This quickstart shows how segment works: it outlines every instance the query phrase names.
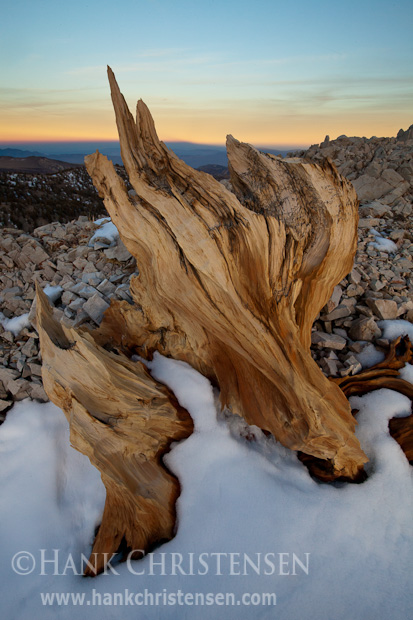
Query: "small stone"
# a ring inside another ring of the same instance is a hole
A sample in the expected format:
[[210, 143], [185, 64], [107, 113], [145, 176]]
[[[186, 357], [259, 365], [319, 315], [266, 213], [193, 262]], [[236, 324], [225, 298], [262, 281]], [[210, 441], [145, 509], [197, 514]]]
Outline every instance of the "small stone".
[[13, 405], [13, 401], [6, 400], [0, 399], [0, 412], [2, 412], [6, 410]]
[[114, 293], [116, 289], [116, 286], [111, 282], [107, 279], [105, 279], [97, 286], [97, 290], [103, 294], [104, 295], [108, 297]]
[[346, 288], [346, 293], [348, 297], [353, 297], [362, 295], [364, 293], [364, 289], [363, 286], [355, 284], [351, 284]]
[[41, 377], [42, 375], [42, 366], [39, 364], [33, 362], [29, 362], [28, 365], [30, 369], [32, 375], [38, 376]]
[[96, 288], [85, 283], [81, 282], [80, 282], [70, 288], [70, 291], [81, 297], [85, 299], [88, 299], [92, 297], [96, 294]]
[[32, 357], [38, 354], [38, 348], [37, 341], [33, 338], [29, 338], [29, 339], [21, 349], [21, 352], [27, 357]]
[[360, 218], [359, 220], [358, 227], [364, 229], [374, 227], [379, 225], [380, 223], [380, 219], [376, 218]]
[[351, 311], [346, 305], [342, 304], [341, 304], [331, 312], [324, 318], [329, 321], [334, 321], [338, 319], [347, 317], [351, 315]]
[[366, 302], [368, 306], [372, 309], [375, 315], [382, 319], [393, 319], [397, 318], [398, 314], [398, 309], [397, 304], [394, 300], [376, 299], [367, 299]]
[[362, 340], [371, 342], [377, 337], [381, 337], [381, 331], [375, 322], [373, 318], [362, 318], [354, 321], [349, 331], [350, 338], [355, 341]]
[[125, 262], [131, 258], [132, 256], [127, 249], [121, 240], [119, 239], [116, 246], [104, 250], [104, 253], [109, 260], [113, 260], [114, 259], [120, 262]]
[[33, 399], [44, 403], [49, 401], [49, 399], [42, 385], [39, 385], [35, 383], [30, 383], [29, 392], [29, 396]]
[[77, 298], [77, 295], [74, 293], [70, 291], [64, 291], [64, 292], [61, 299], [63, 304], [66, 305], [68, 305]]
[[337, 361], [326, 358], [321, 359], [321, 366], [325, 372], [327, 376], [337, 376], [338, 372], [338, 366]]
[[15, 370], [7, 368], [8, 369], [0, 367], [0, 380], [3, 385], [5, 390], [10, 391], [9, 387], [8, 387], [10, 382], [11, 382], [19, 377], [19, 372]]
[[65, 310], [65, 313], [67, 317], [68, 315], [70, 319], [72, 315], [69, 315], [69, 312], [66, 312], [68, 310], [72, 312], [76, 312], [82, 308], [84, 308], [83, 307], [85, 303], [85, 299], [82, 297], [77, 297], [76, 299], [69, 304]]
[[100, 272], [96, 272], [96, 268], [93, 264], [92, 267], [94, 268], [90, 271], [84, 271], [81, 277], [82, 281], [89, 285], [93, 287], [97, 287], [104, 279], [104, 275]]
[[361, 276], [359, 272], [354, 268], [353, 268], [348, 277], [351, 284], [353, 284], [358, 285], [361, 281]]
[[0, 398], [2, 399], [6, 399], [8, 395], [7, 390], [6, 390], [2, 381], [0, 381]]
[[84, 304], [83, 308], [87, 313], [93, 321], [99, 325], [102, 320], [104, 312], [109, 308], [109, 304], [102, 299], [98, 293], [97, 293], [92, 297]]
[[328, 348], [332, 349], [341, 350], [346, 346], [346, 340], [340, 336], [335, 334], [329, 334], [322, 332], [313, 332], [311, 336], [311, 340], [312, 344], [316, 345], [320, 348]]
[[349, 347], [350, 350], [355, 353], [361, 353], [361, 352], [365, 347], [367, 342], [357, 341], [350, 344]]
[[28, 397], [31, 383], [25, 379], [18, 379], [10, 381], [9, 382], [7, 387], [13, 396], [15, 398], [13, 399], [18, 401]]
[[5, 331], [1, 333], [1, 338], [7, 342], [13, 343], [14, 341], [14, 336], [12, 332], [8, 331]]
[[369, 285], [369, 288], [374, 291], [379, 291], [386, 286], [385, 285], [380, 279], [372, 279]]
[[360, 207], [359, 212], [361, 217], [364, 218], [371, 216], [374, 218], [381, 218], [386, 214], [390, 212], [390, 210], [388, 206], [381, 203], [377, 201], [375, 201], [368, 204], [366, 204]]

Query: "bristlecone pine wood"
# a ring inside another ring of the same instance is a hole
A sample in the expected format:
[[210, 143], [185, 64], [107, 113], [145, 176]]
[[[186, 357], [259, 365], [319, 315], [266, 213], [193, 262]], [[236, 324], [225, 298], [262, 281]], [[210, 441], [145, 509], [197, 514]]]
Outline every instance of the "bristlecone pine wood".
[[[400, 377], [399, 371], [407, 363], [413, 364], [413, 347], [408, 336], [398, 338], [390, 344], [388, 353], [383, 361], [355, 376], [329, 379], [339, 386], [347, 397], [354, 395], [361, 395], [379, 389], [386, 388], [398, 391], [413, 400], [413, 385]], [[409, 462], [413, 464], [413, 413], [409, 417], [394, 418], [389, 421], [390, 433], [402, 448]]]
[[85, 574], [93, 576], [102, 571], [107, 563], [122, 545], [127, 550], [147, 550], [156, 543], [173, 538], [175, 523], [175, 503], [179, 493], [179, 482], [162, 463], [162, 455], [169, 450], [170, 443], [187, 437], [192, 433], [193, 424], [189, 414], [178, 405], [170, 391], [153, 380], [141, 362], [131, 362], [123, 355], [107, 351], [97, 344], [91, 332], [66, 328], [53, 318], [51, 308], [45, 295], [39, 287], [37, 293], [37, 321], [43, 362], [42, 371], [44, 387], [52, 402], [62, 408], [69, 422], [71, 445], [89, 457], [90, 461], [100, 470], [106, 490], [106, 501], [103, 516]]
[[147, 106], [139, 100], [135, 122], [109, 68], [109, 77], [124, 164], [134, 191], [129, 192], [110, 161], [98, 152], [86, 158], [86, 166], [127, 248], [136, 257], [140, 274], [131, 281], [131, 292], [136, 305], [116, 304], [108, 312], [100, 331], [102, 339], [129, 354], [134, 351], [148, 358], [156, 351], [188, 362], [220, 387], [221, 404], [273, 435], [285, 446], [327, 461], [331, 478], [356, 478], [367, 460], [354, 433], [355, 423], [347, 400], [338, 386], [326, 379], [310, 355], [311, 326], [338, 282], [351, 270], [357, 242], [358, 201], [352, 185], [327, 161], [319, 166], [300, 159], [277, 159], [228, 136], [227, 147], [233, 194], [208, 174], [190, 168], [159, 141]]

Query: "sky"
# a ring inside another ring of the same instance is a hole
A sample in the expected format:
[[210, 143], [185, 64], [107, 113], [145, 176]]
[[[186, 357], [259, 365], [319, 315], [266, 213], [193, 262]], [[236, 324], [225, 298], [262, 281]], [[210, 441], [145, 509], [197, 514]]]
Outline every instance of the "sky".
[[14, 0], [3, 11], [0, 23], [0, 141], [116, 140], [117, 136], [105, 67], [111, 66], [133, 113], [137, 99], [142, 98], [152, 111], [160, 139], [170, 141], [185, 140], [202, 143], [223, 144], [228, 133], [240, 140], [263, 146], [305, 146], [319, 142], [327, 135], [394, 136], [400, 128], [407, 129], [413, 122], [413, 0], [349, 0], [340, 2], [320, 0], [210, 0], [201, 2], [194, 0], [73, 0], [66, 2], [51, 0]]

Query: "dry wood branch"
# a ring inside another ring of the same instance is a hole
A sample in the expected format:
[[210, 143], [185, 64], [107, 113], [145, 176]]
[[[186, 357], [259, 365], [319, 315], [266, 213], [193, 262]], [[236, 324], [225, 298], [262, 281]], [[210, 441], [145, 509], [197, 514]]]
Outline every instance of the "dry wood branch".
[[[413, 385], [400, 377], [399, 370], [404, 367], [406, 363], [413, 363], [413, 348], [408, 336], [398, 338], [391, 343], [388, 353], [383, 361], [356, 375], [340, 378], [331, 378], [330, 380], [340, 386], [346, 396], [357, 395], [362, 395], [375, 390], [383, 388], [392, 389], [405, 395], [413, 401]], [[410, 463], [413, 463], [413, 413], [409, 416], [404, 418], [394, 418], [389, 421], [390, 433], [399, 444], [405, 453]]]
[[130, 196], [111, 163], [98, 152], [86, 158], [87, 168], [127, 248], [137, 258], [140, 275], [131, 282], [131, 292], [137, 305], [137, 309], [122, 309], [122, 318], [116, 319], [112, 310], [100, 333], [113, 332], [110, 323], [122, 322], [128, 329], [123, 343], [129, 351], [134, 348], [146, 357], [155, 350], [188, 362], [220, 386], [222, 404], [243, 415], [246, 421], [274, 434], [284, 445], [330, 461], [332, 476], [356, 477], [366, 459], [354, 434], [355, 423], [347, 401], [339, 388], [325, 378], [311, 357], [309, 349], [311, 326], [316, 315], [329, 298], [334, 286], [350, 271], [355, 253], [358, 203], [354, 189], [329, 162], [317, 165], [298, 159], [283, 160], [261, 153], [251, 146], [228, 137], [227, 148], [232, 181], [236, 196], [209, 175], [192, 169], [179, 159], [158, 139], [151, 115], [143, 102], [138, 102], [135, 122], [109, 68], [109, 78], [120, 138], [122, 157], [135, 193]]
[[194, 428], [188, 413], [180, 407], [168, 389], [153, 380], [142, 363], [129, 361], [125, 356], [108, 351], [99, 346], [90, 332], [66, 328], [53, 318], [52, 311], [42, 290], [37, 288], [37, 319], [43, 363], [42, 375], [45, 388], [52, 401], [63, 410], [69, 422], [71, 442], [74, 447], [87, 456], [101, 472], [107, 494], [103, 517], [90, 557], [91, 568], [86, 569], [86, 574], [93, 575], [102, 571], [106, 563], [122, 544], [129, 549], [141, 549], [146, 551], [154, 544], [174, 536], [175, 518], [175, 503], [179, 493], [179, 482], [163, 465], [162, 458], [172, 442], [188, 437]]

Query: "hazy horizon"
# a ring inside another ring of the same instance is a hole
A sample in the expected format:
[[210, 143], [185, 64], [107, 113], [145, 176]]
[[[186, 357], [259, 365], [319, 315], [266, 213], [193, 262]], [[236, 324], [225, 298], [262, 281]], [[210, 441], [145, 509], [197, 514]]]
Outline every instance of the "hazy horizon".
[[159, 137], [166, 142], [188, 141], [200, 144], [222, 145], [228, 133], [240, 140], [256, 145], [294, 148], [320, 142], [326, 136], [394, 136], [401, 127], [407, 128], [412, 122], [413, 77], [412, 73], [413, 45], [412, 40], [413, 2], [405, 0], [390, 4], [387, 0], [349, 0], [344, 4], [325, 0], [285, 2], [274, 0], [229, 0], [224, 3], [212, 0], [207, 5], [189, 0], [125, 0], [119, 6], [108, 0], [74, 0], [69, 4], [46, 0], [40, 3], [15, 0], [4, 12], [0, 26], [1, 77], [0, 98], [0, 140], [17, 142], [116, 140], [117, 133], [106, 74], [107, 63], [111, 66], [133, 114], [138, 98], [144, 99], [153, 116]]
[[[116, 164], [122, 164], [119, 141], [66, 141], [62, 142], [56, 141], [14, 141], [0, 141], [0, 155], [15, 157], [43, 156], [71, 163], [83, 163], [85, 155], [92, 153], [98, 150]], [[165, 144], [174, 151], [177, 156], [193, 167], [198, 167], [210, 164], [216, 164], [224, 166], [228, 164], [225, 144], [216, 145], [197, 143], [186, 141], [166, 141]], [[255, 145], [258, 149], [284, 156], [287, 152], [296, 150], [303, 147], [292, 146], [269, 146]]]

